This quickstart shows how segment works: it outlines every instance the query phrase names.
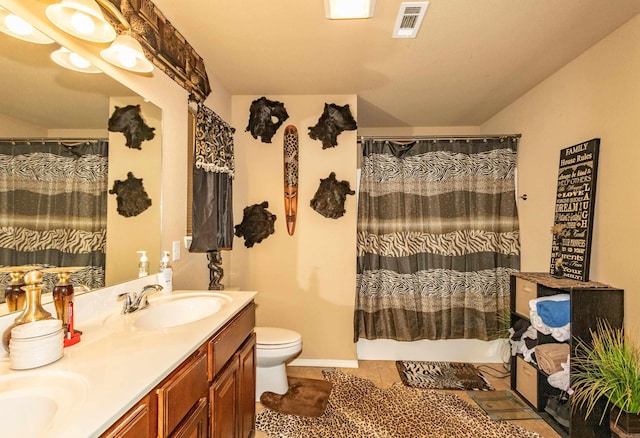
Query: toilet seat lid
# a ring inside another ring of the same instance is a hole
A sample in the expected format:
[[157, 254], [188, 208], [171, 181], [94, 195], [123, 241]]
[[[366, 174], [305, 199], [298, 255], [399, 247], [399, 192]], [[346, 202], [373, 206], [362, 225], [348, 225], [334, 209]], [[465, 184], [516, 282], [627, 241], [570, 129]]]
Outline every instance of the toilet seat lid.
[[295, 343], [301, 340], [301, 335], [297, 332], [283, 328], [267, 327], [255, 327], [256, 336], [257, 338], [256, 343], [262, 345], [278, 345]]

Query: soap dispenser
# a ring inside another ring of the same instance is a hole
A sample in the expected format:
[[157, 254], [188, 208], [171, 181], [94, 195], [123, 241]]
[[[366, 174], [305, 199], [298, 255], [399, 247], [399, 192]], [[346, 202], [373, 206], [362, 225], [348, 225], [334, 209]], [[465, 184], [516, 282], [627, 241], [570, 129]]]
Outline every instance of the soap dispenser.
[[162, 255], [159, 271], [159, 281], [162, 287], [162, 293], [172, 293], [172, 281], [173, 271], [169, 263], [169, 251], [163, 251], [163, 257]]
[[147, 276], [149, 273], [149, 263], [146, 251], [137, 251], [137, 253], [142, 254], [139, 260], [138, 267], [138, 276], [139, 278]]

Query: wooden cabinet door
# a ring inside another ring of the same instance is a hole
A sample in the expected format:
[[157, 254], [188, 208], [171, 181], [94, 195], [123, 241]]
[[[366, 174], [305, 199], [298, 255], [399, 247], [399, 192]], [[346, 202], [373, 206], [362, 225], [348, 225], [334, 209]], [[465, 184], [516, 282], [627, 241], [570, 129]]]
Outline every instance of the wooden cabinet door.
[[153, 429], [155, 422], [155, 414], [152, 419], [153, 408], [150, 404], [151, 398], [149, 394], [130, 410], [116, 423], [107, 430], [100, 438], [148, 438], [155, 437], [155, 430]]
[[239, 378], [238, 387], [239, 395], [238, 406], [239, 438], [245, 438], [253, 436], [254, 432], [255, 418], [255, 388], [256, 372], [255, 368], [256, 362], [255, 356], [256, 340], [256, 336], [254, 332], [242, 346], [238, 353], [239, 363]]
[[210, 438], [232, 438], [237, 437], [239, 432], [238, 421], [238, 382], [239, 362], [236, 355], [229, 362], [224, 370], [215, 378], [210, 390]]
[[200, 399], [196, 406], [193, 413], [187, 417], [187, 418], [176, 430], [171, 436], [171, 438], [208, 438], [208, 400], [206, 396], [205, 398]]
[[158, 404], [158, 434], [160, 438], [168, 437], [183, 420], [202, 397], [206, 397], [208, 386], [206, 349], [202, 348], [180, 366], [178, 370], [172, 373], [167, 381], [160, 385], [157, 390]]

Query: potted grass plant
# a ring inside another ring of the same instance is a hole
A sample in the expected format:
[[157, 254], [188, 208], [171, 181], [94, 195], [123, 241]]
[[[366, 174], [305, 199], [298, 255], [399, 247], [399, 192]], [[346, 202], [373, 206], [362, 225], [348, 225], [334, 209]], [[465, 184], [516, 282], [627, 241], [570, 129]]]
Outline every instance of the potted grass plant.
[[574, 357], [572, 361], [571, 387], [573, 391], [572, 400], [573, 409], [583, 411], [586, 418], [593, 413], [600, 400], [604, 400], [605, 406], [599, 422], [602, 422], [610, 406], [610, 427], [617, 435], [640, 437], [640, 349], [624, 334], [622, 329], [613, 327], [606, 321], [597, 321], [595, 330], [591, 331], [592, 341], [577, 340]]

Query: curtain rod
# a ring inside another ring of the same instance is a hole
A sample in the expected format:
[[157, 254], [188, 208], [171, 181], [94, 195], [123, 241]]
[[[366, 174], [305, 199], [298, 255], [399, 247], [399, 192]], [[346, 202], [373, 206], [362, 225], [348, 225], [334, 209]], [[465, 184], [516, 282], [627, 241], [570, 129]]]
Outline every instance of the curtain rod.
[[380, 140], [403, 141], [426, 140], [474, 140], [520, 138], [521, 134], [502, 134], [498, 135], [437, 135], [423, 136], [419, 135], [415, 136], [378, 136], [374, 135], [368, 136], [358, 136], [356, 141], [360, 142], [365, 139]]
[[12, 137], [10, 138], [0, 138], [0, 142], [9, 142], [14, 144], [17, 142], [23, 142], [28, 144], [35, 143], [46, 144], [44, 143], [53, 142], [59, 144], [72, 143], [72, 145], [95, 142], [100, 141], [108, 141], [108, 138], [97, 137], [95, 138], [75, 138], [35, 137]]

